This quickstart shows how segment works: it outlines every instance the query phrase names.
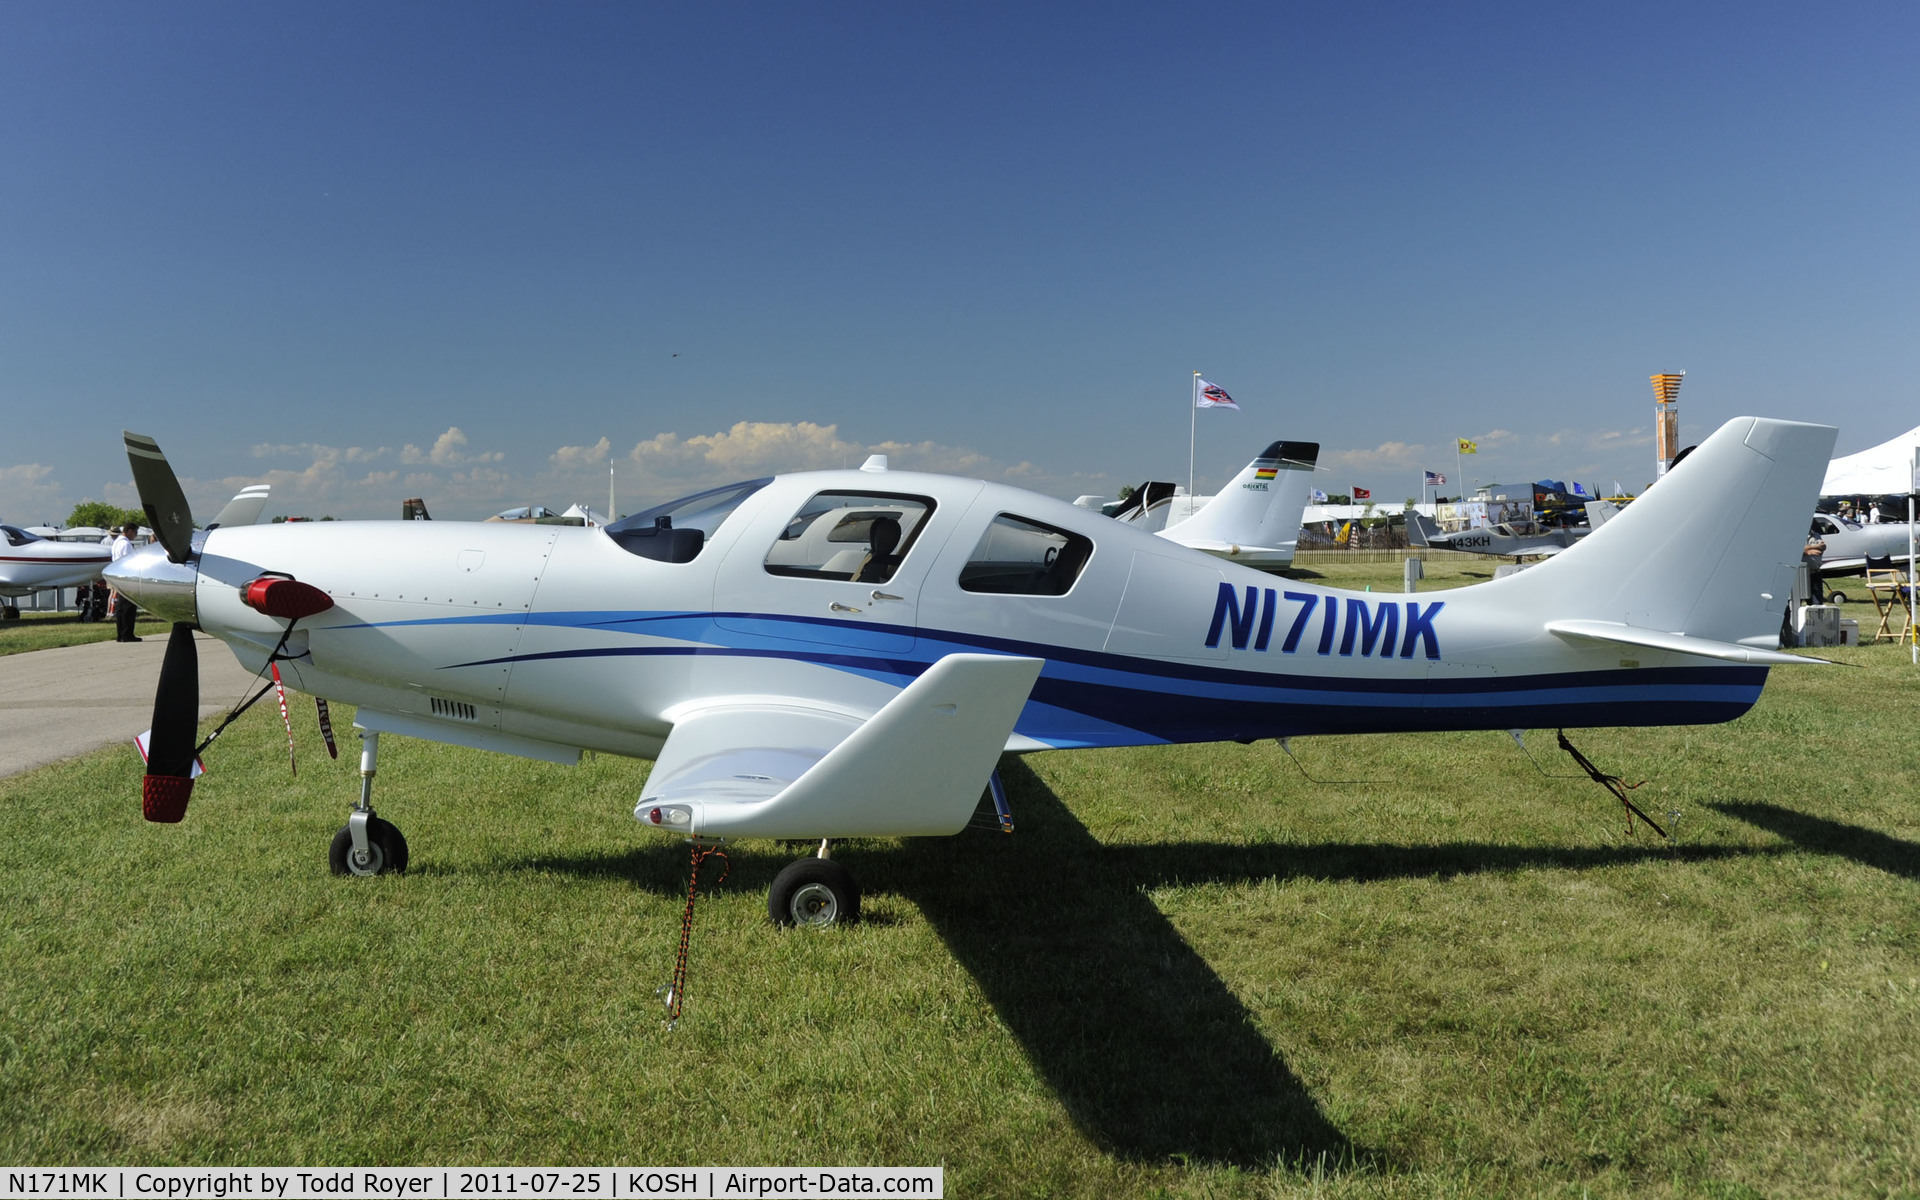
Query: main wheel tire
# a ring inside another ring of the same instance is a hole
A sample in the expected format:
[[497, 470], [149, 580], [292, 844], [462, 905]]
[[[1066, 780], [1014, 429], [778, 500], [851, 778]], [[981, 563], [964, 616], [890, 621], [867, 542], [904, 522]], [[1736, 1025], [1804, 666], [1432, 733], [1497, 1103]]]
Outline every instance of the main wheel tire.
[[837, 924], [851, 924], [858, 921], [861, 896], [859, 888], [850, 872], [835, 860], [815, 858], [799, 859], [780, 872], [769, 891], [769, 915], [775, 924], [786, 926], [797, 925], [822, 928]]
[[335, 834], [330, 845], [329, 862], [331, 872], [336, 875], [374, 876], [384, 873], [402, 873], [406, 870], [409, 854], [407, 843], [397, 827], [376, 816], [368, 821], [369, 862], [363, 865], [353, 862], [353, 846], [350, 826], [344, 826]]
[[1829, 593], [1828, 599], [1830, 603], [1843, 604], [1848, 603], [1848, 597], [1844, 592], [1838, 591], [1833, 591]]

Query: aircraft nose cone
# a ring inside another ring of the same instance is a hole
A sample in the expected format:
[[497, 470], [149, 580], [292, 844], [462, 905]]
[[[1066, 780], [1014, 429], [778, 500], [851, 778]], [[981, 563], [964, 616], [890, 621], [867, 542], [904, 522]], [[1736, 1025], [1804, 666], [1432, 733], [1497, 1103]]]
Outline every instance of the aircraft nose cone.
[[169, 560], [164, 547], [157, 543], [132, 551], [106, 568], [103, 575], [111, 587], [130, 597], [137, 606], [169, 621], [197, 623], [197, 608], [195, 596], [197, 570], [193, 562], [177, 564]]

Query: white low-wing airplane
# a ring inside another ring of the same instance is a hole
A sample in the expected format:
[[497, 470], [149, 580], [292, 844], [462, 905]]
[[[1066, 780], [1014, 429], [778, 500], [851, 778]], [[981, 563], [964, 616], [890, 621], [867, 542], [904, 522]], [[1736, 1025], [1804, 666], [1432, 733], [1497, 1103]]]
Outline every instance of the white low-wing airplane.
[[[53, 541], [15, 526], [0, 524], [0, 597], [15, 598], [45, 589], [67, 588], [89, 583], [98, 577], [112, 558], [109, 549], [103, 545]], [[3, 609], [8, 620], [17, 617], [18, 609], [7, 603]]]
[[[106, 545], [57, 541], [35, 535], [12, 525], [0, 525], [0, 597], [20, 597], [36, 591], [79, 586], [102, 577], [105, 567], [112, 561], [110, 549]], [[270, 484], [249, 485], [223, 508], [209, 527], [250, 523], [257, 518], [267, 499]], [[9, 618], [19, 615], [11, 605], [5, 607]]]
[[195, 532], [171, 470], [150, 438], [126, 435], [136, 481], [161, 542], [112, 566], [109, 579], [175, 625], [160, 677], [143, 802], [149, 819], [180, 820], [190, 793], [198, 694], [192, 625], [227, 642], [245, 667], [264, 672], [276, 652], [291, 683], [318, 696], [356, 703], [364, 737], [362, 797], [333, 843], [333, 869], [367, 875], [405, 867], [407, 843], [369, 804], [382, 731], [569, 763], [585, 748], [657, 760], [635, 808], [641, 822], [684, 837], [821, 838], [823, 853], [782, 871], [769, 900], [775, 920], [820, 923], [857, 916], [858, 885], [824, 853], [827, 838], [953, 834], [965, 826], [1002, 752], [1368, 732], [1712, 723], [1737, 718], [1758, 700], [1769, 666], [1810, 661], [1775, 650], [1806, 520], [1835, 438], [1832, 427], [1742, 417], [1728, 423], [1647, 495], [1574, 547], [1524, 574], [1433, 596], [1358, 593], [1284, 580], [1195, 552], [1054, 499], [975, 479], [870, 469], [775, 476], [711, 490], [598, 529], [559, 526], [432, 522], [308, 523]]

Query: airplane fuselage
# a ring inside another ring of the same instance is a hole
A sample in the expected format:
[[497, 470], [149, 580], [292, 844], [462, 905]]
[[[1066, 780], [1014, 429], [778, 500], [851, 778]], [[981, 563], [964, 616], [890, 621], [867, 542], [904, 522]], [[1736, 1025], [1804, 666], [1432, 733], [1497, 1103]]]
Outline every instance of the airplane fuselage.
[[[658, 561], [631, 553], [599, 529], [446, 522], [343, 522], [217, 529], [207, 537], [194, 592], [200, 626], [229, 642], [247, 667], [261, 670], [286, 625], [244, 605], [239, 589], [266, 571], [283, 572], [327, 592], [335, 607], [296, 626], [283, 670], [300, 689], [355, 705], [393, 731], [560, 760], [581, 748], [652, 758], [674, 726], [676, 710], [714, 696], [807, 696], [858, 717], [873, 713], [941, 657], [966, 651], [1029, 656], [1046, 660], [1007, 748], [1025, 750], [1409, 730], [1698, 723], [1731, 720], [1756, 702], [1767, 668], [1571, 641], [1530, 620], [1551, 588], [1545, 569], [1469, 589], [1422, 595], [1359, 593], [1282, 579], [1206, 556], [1066, 504], [1005, 486], [945, 476], [848, 471], [777, 477], [741, 502], [687, 562]], [[883, 585], [769, 570], [784, 535], [822, 494], [889, 495], [930, 509], [897, 568]], [[1091, 542], [1091, 551], [1065, 594], [972, 591], [962, 585], [995, 522], [1011, 515]], [[1594, 601], [1587, 617], [1677, 629], [1681, 614], [1635, 613], [1630, 601]], [[1748, 632], [1778, 629], [1780, 611], [1754, 600]]]
[[18, 597], [40, 590], [78, 586], [96, 580], [111, 561], [111, 554], [105, 546], [82, 543], [58, 542], [24, 535], [10, 527], [5, 527], [6, 533], [0, 536], [0, 596]]

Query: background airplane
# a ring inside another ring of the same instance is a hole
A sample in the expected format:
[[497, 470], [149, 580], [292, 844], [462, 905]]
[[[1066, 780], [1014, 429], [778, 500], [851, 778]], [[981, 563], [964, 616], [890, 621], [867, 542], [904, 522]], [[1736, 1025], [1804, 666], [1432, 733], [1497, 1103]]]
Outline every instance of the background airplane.
[[[37, 591], [79, 586], [92, 582], [111, 561], [111, 553], [107, 545], [53, 541], [12, 525], [0, 525], [0, 596], [11, 600]], [[15, 620], [19, 618], [19, 608], [10, 602], [0, 606], [0, 619]]]
[[1811, 520], [1809, 538], [1818, 537], [1826, 544], [1821, 571], [1822, 576], [1857, 574], [1865, 569], [1867, 558], [1898, 558], [1903, 566], [1909, 552], [1909, 527], [1907, 523], [1879, 524], [1863, 524], [1828, 514], [1816, 513]]
[[1319, 448], [1317, 443], [1282, 441], [1273, 442], [1212, 498], [1194, 512], [1189, 496], [1177, 495], [1173, 484], [1153, 481], [1142, 484], [1112, 516], [1118, 520], [1182, 545], [1262, 571], [1278, 571], [1292, 565]]
[[[111, 563], [110, 539], [115, 531], [109, 531], [107, 544], [64, 542], [38, 536], [13, 526], [0, 526], [0, 596], [12, 598], [43, 590], [79, 586], [101, 578], [104, 568]], [[249, 524], [257, 520], [268, 497], [270, 485], [248, 485], [222, 508], [208, 528], [224, 525]], [[18, 607], [8, 604], [4, 609], [4, 619], [19, 619]]]
[[831, 838], [954, 834], [968, 822], [1002, 752], [1392, 731], [1709, 723], [1737, 718], [1757, 701], [1769, 666], [1809, 662], [1776, 649], [1806, 517], [1836, 435], [1830, 427], [1742, 417], [1726, 424], [1654, 489], [1577, 546], [1522, 574], [1426, 598], [1359, 593], [1272, 578], [1047, 497], [979, 480], [869, 468], [747, 480], [653, 508], [603, 529], [494, 523], [338, 522], [195, 531], [176, 479], [152, 440], [128, 433], [129, 461], [160, 542], [111, 566], [108, 579], [174, 625], [157, 689], [142, 807], [150, 820], [180, 821], [191, 796], [198, 696], [194, 625], [226, 642], [251, 671], [278, 664], [296, 688], [355, 704], [363, 738], [361, 795], [329, 850], [334, 871], [370, 875], [406, 866], [407, 842], [370, 804], [383, 731], [565, 763], [588, 749], [655, 759], [634, 812], [647, 828], [704, 840], [751, 837], [819, 840], [820, 852], [781, 871], [768, 896], [775, 921], [823, 924], [858, 916], [859, 886], [827, 853]]
[[1414, 546], [1509, 557], [1546, 556], [1559, 554], [1592, 531], [1591, 526], [1554, 529], [1537, 532], [1521, 532], [1505, 523], [1451, 532], [1442, 532], [1434, 521], [1410, 510], [1406, 515], [1409, 542]]

